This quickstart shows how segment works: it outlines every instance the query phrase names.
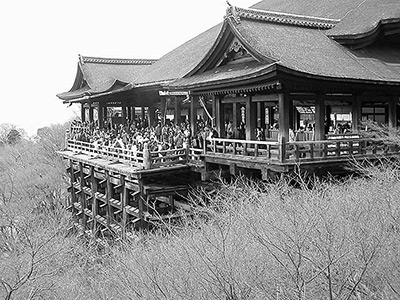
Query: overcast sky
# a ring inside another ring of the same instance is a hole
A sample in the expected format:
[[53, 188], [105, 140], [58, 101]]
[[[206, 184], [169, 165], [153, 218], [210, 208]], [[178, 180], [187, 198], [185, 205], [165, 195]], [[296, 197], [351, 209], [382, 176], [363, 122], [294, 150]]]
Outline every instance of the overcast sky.
[[[47, 0], [5, 0], [0, 2], [1, 58], [1, 90], [0, 123], [11, 123], [25, 129], [30, 135], [35, 134], [37, 129], [55, 123], [64, 122], [73, 116], [78, 109], [68, 108], [56, 97], [57, 93], [68, 91], [72, 86], [76, 72], [78, 55], [118, 58], [158, 58], [195, 36], [222, 21], [227, 7], [226, 0], [155, 0], [151, 1], [123, 0], [106, 1], [102, 0], [67, 0], [63, 1]], [[231, 4], [240, 7], [248, 7], [258, 2], [257, 0], [230, 0]]]

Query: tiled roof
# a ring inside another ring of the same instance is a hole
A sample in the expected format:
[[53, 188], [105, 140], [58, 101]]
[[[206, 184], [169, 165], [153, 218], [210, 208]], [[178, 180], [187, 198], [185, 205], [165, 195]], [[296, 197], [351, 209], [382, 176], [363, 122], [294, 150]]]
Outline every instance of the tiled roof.
[[184, 78], [178, 79], [171, 84], [171, 87], [177, 88], [181, 86], [185, 86], [186, 88], [194, 86], [201, 85], [217, 84], [221, 82], [225, 82], [228, 80], [231, 82], [235, 80], [241, 80], [246, 79], [251, 77], [255, 77], [272, 65], [267, 65], [254, 61], [249, 62], [231, 65], [227, 65], [207, 71], [198, 75], [193, 76]]
[[280, 13], [268, 11], [259, 10], [251, 9], [245, 9], [236, 7], [232, 7], [230, 12], [227, 13], [236, 14], [237, 23], [240, 23], [240, 19], [243, 18], [255, 20], [264, 21], [275, 23], [290, 25], [302, 26], [307, 27], [325, 29], [331, 29], [341, 20], [299, 15], [284, 13]]
[[162, 57], [156, 62], [148, 68], [148, 70], [138, 78], [137, 83], [155, 83], [169, 81], [182, 77], [198, 64], [200, 60], [204, 57], [211, 47], [221, 28], [222, 24], [219, 24], [215, 26], [199, 35], [173, 50]]
[[131, 59], [111, 58], [105, 58], [95, 57], [81, 56], [80, 59], [82, 63], [95, 63], [106, 64], [110, 64], [117, 65], [115, 64], [128, 65], [150, 65], [157, 61], [158, 60], [152, 59]]
[[353, 36], [368, 33], [377, 28], [381, 23], [394, 22], [400, 22], [400, 0], [366, 0], [355, 9], [348, 12], [334, 28], [328, 31], [328, 35], [333, 37], [342, 36]]
[[124, 90], [124, 87], [129, 83], [134, 82], [144, 73], [146, 69], [150, 67], [156, 60], [144, 59], [125, 59], [105, 58], [95, 57], [79, 56], [77, 80], [78, 79], [79, 83], [76, 82], [69, 92], [61, 93], [56, 96], [63, 100], [69, 100], [91, 95], [103, 93], [118, 89]]

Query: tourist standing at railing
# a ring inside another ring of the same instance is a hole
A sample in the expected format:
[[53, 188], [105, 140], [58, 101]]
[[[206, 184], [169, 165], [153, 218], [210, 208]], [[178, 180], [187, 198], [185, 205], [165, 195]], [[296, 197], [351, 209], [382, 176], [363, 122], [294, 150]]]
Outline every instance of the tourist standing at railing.
[[256, 130], [256, 140], [259, 141], [263, 141], [265, 140], [264, 133], [264, 132], [261, 127], [257, 127]]

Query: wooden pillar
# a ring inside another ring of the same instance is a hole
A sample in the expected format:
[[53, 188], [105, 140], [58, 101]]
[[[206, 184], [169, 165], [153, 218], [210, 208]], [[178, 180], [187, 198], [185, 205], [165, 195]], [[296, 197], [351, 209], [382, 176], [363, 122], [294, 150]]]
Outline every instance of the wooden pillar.
[[216, 96], [215, 98], [216, 102], [215, 109], [216, 113], [215, 118], [216, 116], [216, 122], [215, 126], [217, 131], [218, 132], [220, 137], [224, 137], [223, 136], [225, 130], [224, 125], [224, 113], [223, 109], [222, 98], [224, 96]]
[[73, 161], [74, 160], [70, 159], [70, 180], [71, 198], [70, 207], [71, 205], [72, 218], [75, 219], [76, 217], [75, 211], [75, 207], [74, 205], [76, 201], [77, 203], [76, 195], [76, 191], [74, 186], [75, 180], [75, 173]]
[[245, 98], [246, 104], [246, 140], [253, 140], [255, 136], [255, 131], [257, 123], [257, 103], [252, 102], [252, 97], [253, 96], [249, 95]]
[[125, 103], [123, 103], [121, 108], [122, 110], [122, 124], [125, 125], [127, 124], [127, 107]]
[[94, 119], [93, 114], [94, 107], [93, 109], [92, 103], [89, 103], [89, 122], [92, 123], [93, 123]]
[[128, 219], [127, 213], [126, 211], [126, 207], [129, 203], [128, 202], [128, 195], [129, 197], [127, 186], [126, 188], [125, 176], [123, 175], [120, 176], [120, 180], [122, 187], [121, 203], [122, 217], [122, 225], [121, 223], [122, 238], [125, 238], [126, 234], [126, 230]]
[[93, 199], [92, 210], [93, 222], [92, 233], [95, 235], [97, 231], [98, 226], [97, 225], [97, 220], [96, 216], [98, 215], [98, 200], [96, 197], [96, 193], [98, 190], [97, 179], [96, 181], [95, 174], [95, 170], [94, 166], [91, 166], [90, 168], [91, 180], [91, 195]]
[[152, 105], [148, 107], [148, 114], [149, 126], [155, 126], [156, 120], [156, 108]]
[[258, 126], [263, 129], [267, 128], [266, 127], [266, 121], [265, 123], [266, 116], [265, 111], [266, 111], [265, 107], [265, 103], [263, 102], [259, 102], [259, 106], [257, 108], [259, 115], [259, 122]]
[[234, 136], [232, 136], [236, 139], [238, 139], [239, 138], [238, 133], [238, 129], [237, 129], [239, 125], [238, 118], [238, 114], [239, 112], [238, 107], [238, 103], [233, 103], [233, 107], [232, 111], [233, 117], [233, 124], [232, 122]]
[[396, 128], [397, 126], [397, 97], [391, 97], [390, 99], [389, 97], [388, 110], [388, 124], [390, 128]]
[[315, 138], [316, 141], [325, 139], [325, 98], [323, 94], [322, 93], [318, 93], [315, 102], [315, 130], [314, 134]]
[[97, 115], [98, 117], [98, 122], [99, 128], [103, 128], [104, 126], [104, 114], [103, 103], [102, 105], [99, 101], [98, 107], [98, 111]]
[[214, 95], [210, 96], [212, 97], [212, 113], [211, 111], [212, 115], [212, 122], [211, 126], [214, 127], [216, 127], [216, 105], [217, 97]]
[[84, 122], [86, 121], [86, 110], [84, 104], [85, 106], [85, 103], [81, 103], [81, 121]]
[[145, 107], [142, 106], [141, 109], [141, 120], [144, 120], [146, 116], [145, 113]]
[[147, 223], [145, 219], [145, 213], [147, 210], [147, 196], [144, 189], [143, 182], [142, 180], [139, 180], [140, 198], [139, 196], [138, 206], [139, 210], [140, 226], [143, 230], [144, 229], [147, 227]]
[[107, 210], [107, 225], [110, 226], [112, 219], [111, 221], [112, 215], [112, 208], [110, 202], [110, 201], [113, 196], [113, 190], [112, 183], [111, 183], [109, 171], [106, 170], [105, 172], [106, 180], [106, 192]]
[[196, 134], [197, 130], [197, 118], [198, 100], [198, 96], [191, 96], [190, 109], [190, 123], [192, 136], [194, 136]]
[[132, 106], [131, 109], [131, 119], [132, 123], [136, 121], [136, 111], [135, 106]]
[[85, 177], [83, 163], [81, 162], [79, 163], [80, 177], [80, 195], [81, 199], [80, 204], [81, 204], [82, 220], [82, 225], [85, 230], [87, 229], [87, 216], [84, 211], [87, 207], [87, 204], [86, 193], [85, 193], [83, 188], [85, 187]]
[[160, 105], [161, 121], [161, 125], [164, 126], [165, 124], [166, 108], [167, 99], [164, 96], [163, 98], [162, 96]]
[[179, 125], [181, 122], [181, 100], [180, 98], [175, 96], [174, 99], [174, 123], [175, 125]]
[[278, 93], [279, 111], [279, 135], [284, 138], [285, 141], [289, 141], [290, 116], [291, 105], [291, 101], [289, 97], [289, 94], [285, 93], [280, 93], [279, 95]]

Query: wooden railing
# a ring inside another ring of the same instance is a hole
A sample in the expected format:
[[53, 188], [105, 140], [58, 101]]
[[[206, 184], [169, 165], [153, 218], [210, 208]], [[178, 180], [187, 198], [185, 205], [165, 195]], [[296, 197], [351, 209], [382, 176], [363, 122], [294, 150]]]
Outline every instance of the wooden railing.
[[340, 140], [338, 136], [336, 139], [319, 141], [285, 142], [282, 138], [280, 142], [260, 141], [254, 141], [223, 139], [218, 138], [212, 140], [210, 144], [206, 147], [205, 153], [210, 154], [224, 154], [260, 158], [264, 158], [271, 161], [276, 161], [280, 163], [302, 161], [321, 161], [335, 159], [340, 159], [347, 160], [351, 157], [375, 157], [378, 155], [383, 155], [400, 154], [400, 148], [395, 145], [389, 145], [379, 141], [357, 138], [353, 138], [347, 137]]
[[279, 160], [279, 149], [280, 145], [278, 142], [266, 141], [258, 141], [242, 140], [228, 139], [216, 138], [212, 139], [211, 143], [207, 145], [206, 150], [205, 148], [206, 153], [219, 153], [236, 155], [247, 156], [260, 157], [264, 157], [270, 160]]
[[66, 149], [77, 153], [81, 153], [89, 155], [93, 157], [97, 157], [109, 160], [117, 160], [128, 165], [145, 169], [150, 169], [165, 166], [186, 163], [188, 159], [188, 154], [189, 150], [185, 148], [173, 149], [158, 151], [150, 151], [146, 142], [144, 145], [143, 151], [136, 151], [118, 147], [99, 145], [82, 141], [70, 140], [66, 140]]
[[215, 138], [205, 143], [203, 149], [184, 147], [186, 148], [173, 149], [157, 151], [150, 151], [146, 142], [143, 151], [135, 151], [122, 148], [107, 146], [97, 146], [93, 143], [71, 140], [66, 141], [66, 148], [74, 152], [87, 154], [93, 157], [98, 157], [110, 160], [117, 160], [126, 164], [144, 169], [150, 169], [159, 167], [190, 163], [195, 164], [202, 164], [202, 155], [207, 154], [222, 154], [229, 158], [252, 157], [258, 160], [266, 160], [278, 163], [287, 163], [336, 160], [347, 160], [351, 158], [362, 158], [400, 154], [400, 147], [396, 145], [389, 145], [380, 141], [371, 140], [359, 138], [346, 138], [342, 139], [337, 139], [318, 141], [286, 142], [281, 137], [280, 142], [270, 141], [255, 141]]

